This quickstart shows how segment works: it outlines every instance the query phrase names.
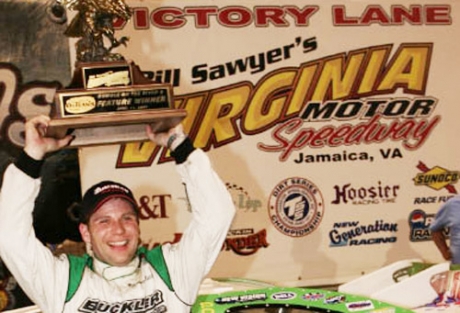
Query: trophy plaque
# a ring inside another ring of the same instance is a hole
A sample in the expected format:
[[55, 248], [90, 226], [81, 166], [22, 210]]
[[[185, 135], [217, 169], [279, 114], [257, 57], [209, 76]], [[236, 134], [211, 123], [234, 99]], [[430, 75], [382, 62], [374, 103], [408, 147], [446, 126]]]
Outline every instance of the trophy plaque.
[[[119, 53], [113, 53], [112, 49], [122, 44], [126, 45], [127, 38], [115, 39], [112, 22], [116, 18], [130, 19], [130, 8], [122, 2], [100, 1], [93, 2], [81, 1], [80, 5], [76, 7], [80, 12], [70, 23], [65, 34], [70, 37], [82, 37], [76, 43], [77, 60], [71, 83], [65, 88], [56, 91], [53, 114], [46, 135], [51, 137], [62, 138], [68, 134], [73, 134], [76, 138], [70, 143], [70, 148], [76, 147], [123, 143], [148, 140], [145, 129], [148, 123], [155, 132], [166, 131], [180, 123], [186, 116], [186, 110], [173, 108], [173, 95], [172, 86], [168, 84], [155, 83], [145, 77], [139, 67], [133, 62], [128, 62]], [[105, 47], [104, 37], [111, 43], [110, 47]], [[81, 14], [87, 11], [94, 12], [95, 9], [97, 14]], [[73, 1], [67, 8], [73, 9]], [[95, 8], [89, 7], [94, 4], [98, 4]]]

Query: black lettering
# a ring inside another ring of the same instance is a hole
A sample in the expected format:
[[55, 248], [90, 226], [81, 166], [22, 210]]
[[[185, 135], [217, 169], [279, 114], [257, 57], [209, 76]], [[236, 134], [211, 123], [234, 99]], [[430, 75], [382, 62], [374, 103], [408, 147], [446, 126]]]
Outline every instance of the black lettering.
[[208, 73], [206, 69], [207, 65], [208, 64], [199, 64], [201, 65], [194, 66], [192, 69], [192, 84], [195, 84], [205, 82], [208, 80]]
[[317, 49], [317, 44], [316, 37], [312, 37], [307, 39], [302, 42], [303, 48], [303, 52], [306, 53], [313, 51]]

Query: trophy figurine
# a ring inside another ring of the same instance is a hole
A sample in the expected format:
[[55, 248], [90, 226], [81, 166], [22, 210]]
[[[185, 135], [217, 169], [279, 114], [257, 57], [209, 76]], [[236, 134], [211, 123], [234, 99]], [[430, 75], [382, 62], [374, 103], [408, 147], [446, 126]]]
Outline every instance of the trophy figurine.
[[[74, 73], [70, 84], [66, 88], [56, 91], [55, 102], [56, 106], [55, 115], [52, 119], [48, 131], [49, 136], [60, 138], [69, 133], [74, 133], [76, 137], [72, 142], [71, 147], [110, 144], [147, 140], [145, 133], [145, 124], [150, 124], [155, 131], [167, 130], [181, 122], [186, 116], [186, 111], [173, 108], [172, 85], [155, 83], [145, 77], [139, 67], [132, 62], [127, 62], [121, 54], [112, 51], [117, 47], [127, 44], [129, 37], [116, 38], [113, 23], [116, 18], [130, 20], [132, 10], [121, 0], [57, 0], [50, 11], [55, 20], [62, 23], [66, 22], [65, 8], [78, 12], [65, 30], [66, 37], [81, 38], [76, 41], [76, 59]], [[109, 46], [104, 45], [108, 40]]]
[[[121, 18], [127, 20], [131, 19], [131, 10], [123, 1], [113, 0], [72, 0], [70, 1], [65, 0], [58, 1], [58, 5], [64, 5], [70, 10], [78, 11], [77, 15], [71, 21], [64, 34], [69, 37], [74, 37], [81, 38], [76, 42], [77, 62], [89, 62], [122, 60], [123, 58], [120, 54], [112, 53], [112, 49], [117, 47], [122, 44], [126, 46], [127, 36], [116, 40], [113, 24], [114, 18]], [[104, 37], [108, 39], [110, 43], [110, 47], [105, 47], [104, 42]]]

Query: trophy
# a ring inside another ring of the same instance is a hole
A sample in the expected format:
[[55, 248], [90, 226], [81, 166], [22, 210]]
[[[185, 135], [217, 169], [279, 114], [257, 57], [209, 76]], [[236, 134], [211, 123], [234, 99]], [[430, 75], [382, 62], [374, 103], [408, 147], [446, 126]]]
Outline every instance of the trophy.
[[113, 49], [121, 45], [126, 45], [127, 37], [116, 38], [113, 24], [114, 18], [131, 19], [131, 9], [121, 0], [58, 0], [53, 8], [54, 12], [61, 12], [64, 6], [77, 12], [65, 31], [65, 36], [81, 38], [76, 42], [76, 63], [71, 83], [65, 88], [56, 91], [55, 100], [56, 107], [47, 131], [48, 136], [59, 138], [71, 133], [76, 136], [69, 147], [76, 147], [130, 142], [147, 140], [145, 125], [149, 123], [154, 131], [165, 131], [178, 124], [186, 117], [186, 110], [173, 108], [173, 94], [171, 85], [155, 83], [145, 77], [139, 67], [133, 62], [127, 62], [121, 54], [112, 52]]

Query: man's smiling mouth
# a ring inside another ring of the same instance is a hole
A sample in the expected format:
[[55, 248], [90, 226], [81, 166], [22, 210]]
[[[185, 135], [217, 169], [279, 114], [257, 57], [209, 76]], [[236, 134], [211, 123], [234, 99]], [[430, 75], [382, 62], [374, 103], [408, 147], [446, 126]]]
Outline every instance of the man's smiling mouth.
[[123, 240], [125, 241], [110, 242], [109, 245], [112, 246], [123, 246], [127, 244], [128, 242], [128, 240]]

